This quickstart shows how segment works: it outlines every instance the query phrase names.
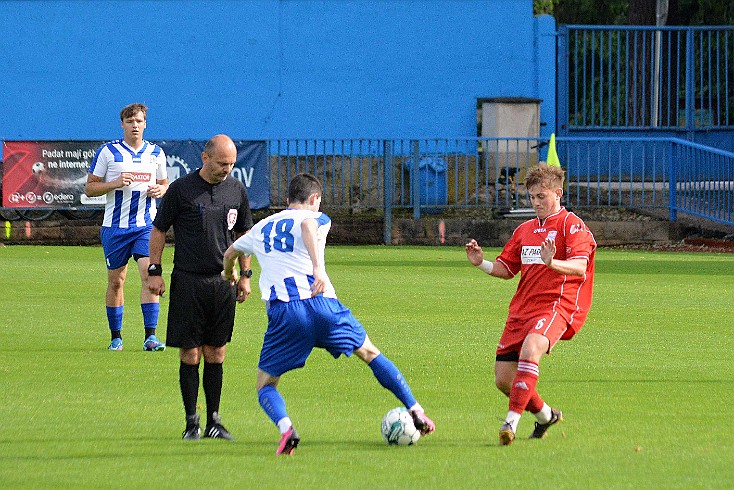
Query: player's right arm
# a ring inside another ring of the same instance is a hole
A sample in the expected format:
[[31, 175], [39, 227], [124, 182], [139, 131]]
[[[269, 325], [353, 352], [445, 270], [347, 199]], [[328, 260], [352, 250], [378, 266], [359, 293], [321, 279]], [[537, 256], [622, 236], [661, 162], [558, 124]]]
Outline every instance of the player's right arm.
[[475, 239], [471, 239], [466, 245], [466, 253], [468, 261], [473, 265], [489, 275], [504, 279], [510, 279], [514, 277], [501, 262], [497, 261], [493, 262], [484, 259], [483, 251], [481, 247]]
[[132, 174], [126, 172], [121, 174], [118, 178], [108, 182], [104, 182], [104, 177], [100, 177], [91, 173], [88, 174], [85, 189], [85, 194], [89, 197], [95, 197], [107, 194], [109, 191], [129, 185], [133, 182]]
[[[237, 268], [239, 264], [239, 259], [243, 256], [248, 257], [254, 253], [253, 240], [253, 229], [250, 229], [235, 240], [228, 248], [225, 252], [223, 258], [223, 269], [221, 273], [222, 279], [228, 281], [233, 285], [239, 282], [239, 274]], [[249, 262], [245, 261], [246, 268], [249, 268]]]

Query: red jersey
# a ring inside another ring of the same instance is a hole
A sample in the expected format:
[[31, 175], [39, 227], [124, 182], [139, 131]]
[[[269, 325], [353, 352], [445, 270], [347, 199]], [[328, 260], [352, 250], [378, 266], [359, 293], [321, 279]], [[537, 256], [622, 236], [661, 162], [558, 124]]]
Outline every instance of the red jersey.
[[[568, 324], [568, 329], [562, 338], [569, 339], [579, 331], [584, 323], [592, 303], [592, 296], [596, 243], [591, 232], [580, 218], [562, 207], [560, 211], [542, 220], [535, 218], [523, 223], [515, 229], [512, 236], [496, 260], [503, 264], [513, 276], [522, 273], [517, 290], [510, 303], [508, 319], [524, 320], [546, 311], [550, 308], [561, 315]], [[555, 259], [562, 260], [581, 258], [588, 260], [584, 276], [561, 275], [545, 265], [540, 256], [541, 243], [548, 237], [554, 238], [556, 246]]]

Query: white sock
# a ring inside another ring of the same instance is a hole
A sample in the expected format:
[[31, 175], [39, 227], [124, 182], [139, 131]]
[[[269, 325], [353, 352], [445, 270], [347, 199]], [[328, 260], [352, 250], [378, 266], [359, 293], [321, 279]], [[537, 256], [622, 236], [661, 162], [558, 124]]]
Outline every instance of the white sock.
[[521, 414], [512, 411], [508, 411], [508, 413], [506, 417], [505, 422], [510, 424], [512, 428], [513, 432], [516, 432], [519, 421], [521, 417]]
[[539, 424], [546, 424], [551, 421], [552, 415], [552, 411], [550, 406], [546, 403], [544, 403], [543, 408], [538, 413], [534, 414]]
[[422, 407], [419, 403], [416, 402], [413, 406], [408, 408], [409, 411], [413, 411], [424, 412], [423, 408]]
[[288, 417], [284, 417], [278, 421], [277, 426], [281, 434], [285, 434], [290, 428], [292, 425], [291, 419]]

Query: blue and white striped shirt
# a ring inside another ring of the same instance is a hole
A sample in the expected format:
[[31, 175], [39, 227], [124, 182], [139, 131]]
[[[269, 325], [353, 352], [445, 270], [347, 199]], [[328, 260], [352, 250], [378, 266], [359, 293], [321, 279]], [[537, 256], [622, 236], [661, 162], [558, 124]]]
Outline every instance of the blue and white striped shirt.
[[[312, 262], [303, 241], [301, 224], [305, 219], [312, 218], [318, 223], [317, 240], [317, 251], [321, 264], [325, 265], [324, 257], [326, 238], [331, 226], [331, 219], [322, 212], [292, 209], [286, 209], [260, 221], [247, 233], [234, 242], [234, 248], [247, 254], [255, 254], [261, 267], [259, 282], [263, 301], [279, 300], [286, 302], [311, 298], [310, 287], [314, 280]], [[336, 298], [336, 294], [333, 286], [327, 276], [325, 289], [323, 296], [329, 298]]]
[[109, 191], [106, 196], [105, 214], [102, 226], [114, 228], [127, 228], [151, 226], [156, 212], [155, 200], [146, 194], [149, 186], [155, 184], [157, 180], [167, 179], [165, 153], [158, 145], [145, 141], [137, 152], [120, 138], [105, 144], [98, 149], [93, 158], [89, 172], [107, 182], [115, 180], [124, 172], [132, 172], [134, 182], [128, 186]]

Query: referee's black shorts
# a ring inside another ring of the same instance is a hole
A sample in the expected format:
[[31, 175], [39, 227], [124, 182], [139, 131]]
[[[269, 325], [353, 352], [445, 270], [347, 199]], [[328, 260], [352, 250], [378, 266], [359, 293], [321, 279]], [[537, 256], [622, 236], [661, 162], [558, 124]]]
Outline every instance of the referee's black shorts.
[[236, 287], [225, 281], [218, 275], [201, 275], [174, 269], [171, 276], [166, 344], [171, 347], [184, 348], [192, 348], [206, 345], [216, 347], [221, 347], [231, 340], [233, 330], [236, 304]]

